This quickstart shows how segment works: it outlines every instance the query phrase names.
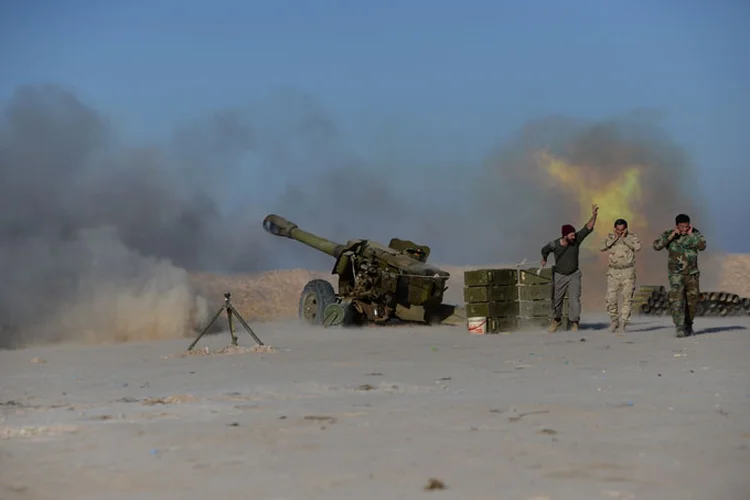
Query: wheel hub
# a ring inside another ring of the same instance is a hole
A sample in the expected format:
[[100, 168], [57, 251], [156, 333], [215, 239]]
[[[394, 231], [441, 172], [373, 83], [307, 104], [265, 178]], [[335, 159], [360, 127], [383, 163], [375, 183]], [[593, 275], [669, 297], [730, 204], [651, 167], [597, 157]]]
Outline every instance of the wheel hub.
[[306, 319], [310, 320], [312, 323], [316, 319], [317, 315], [318, 304], [316, 295], [313, 293], [308, 293], [305, 297], [303, 303], [303, 313]]

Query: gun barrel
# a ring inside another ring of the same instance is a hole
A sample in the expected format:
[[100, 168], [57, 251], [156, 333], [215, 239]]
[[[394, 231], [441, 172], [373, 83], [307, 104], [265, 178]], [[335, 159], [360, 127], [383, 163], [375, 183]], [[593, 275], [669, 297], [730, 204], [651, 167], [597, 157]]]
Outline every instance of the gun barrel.
[[339, 244], [300, 229], [297, 225], [280, 216], [273, 214], [268, 214], [263, 221], [263, 227], [265, 231], [276, 236], [293, 239], [333, 257], [337, 258], [344, 249], [344, 245]]

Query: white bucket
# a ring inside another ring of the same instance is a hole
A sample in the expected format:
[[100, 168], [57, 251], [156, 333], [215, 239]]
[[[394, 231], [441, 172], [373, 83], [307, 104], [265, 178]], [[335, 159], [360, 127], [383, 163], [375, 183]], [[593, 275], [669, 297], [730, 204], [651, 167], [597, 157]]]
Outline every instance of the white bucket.
[[483, 317], [471, 317], [467, 319], [467, 324], [468, 330], [470, 334], [481, 335], [486, 334], [487, 330], [487, 318]]

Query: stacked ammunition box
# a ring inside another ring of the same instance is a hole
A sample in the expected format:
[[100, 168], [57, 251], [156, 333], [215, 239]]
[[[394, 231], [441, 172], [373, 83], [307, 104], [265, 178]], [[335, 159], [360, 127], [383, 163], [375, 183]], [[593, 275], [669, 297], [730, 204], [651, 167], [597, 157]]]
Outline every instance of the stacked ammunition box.
[[[721, 291], [711, 291], [700, 293], [696, 316], [741, 316], [750, 315], [750, 298], [742, 297], [733, 293]], [[661, 316], [671, 314], [668, 297], [669, 291], [663, 286], [641, 286], [635, 296], [633, 306], [634, 311], [641, 315]]]
[[[508, 333], [521, 330], [546, 328], [550, 325], [552, 304], [552, 269], [544, 269], [537, 275], [538, 268], [522, 269], [506, 268], [508, 269], [478, 269], [464, 272], [464, 298], [467, 318], [486, 318], [486, 333]], [[568, 328], [567, 311], [567, 295], [563, 307], [563, 328]]]

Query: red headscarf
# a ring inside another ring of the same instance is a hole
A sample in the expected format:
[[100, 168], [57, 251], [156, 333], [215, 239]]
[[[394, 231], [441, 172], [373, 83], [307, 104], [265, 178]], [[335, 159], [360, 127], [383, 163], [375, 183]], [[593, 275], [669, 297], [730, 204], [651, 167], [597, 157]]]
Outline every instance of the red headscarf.
[[569, 224], [566, 224], [562, 226], [561, 231], [563, 237], [564, 237], [571, 233], [575, 233], [576, 232], [575, 227]]

